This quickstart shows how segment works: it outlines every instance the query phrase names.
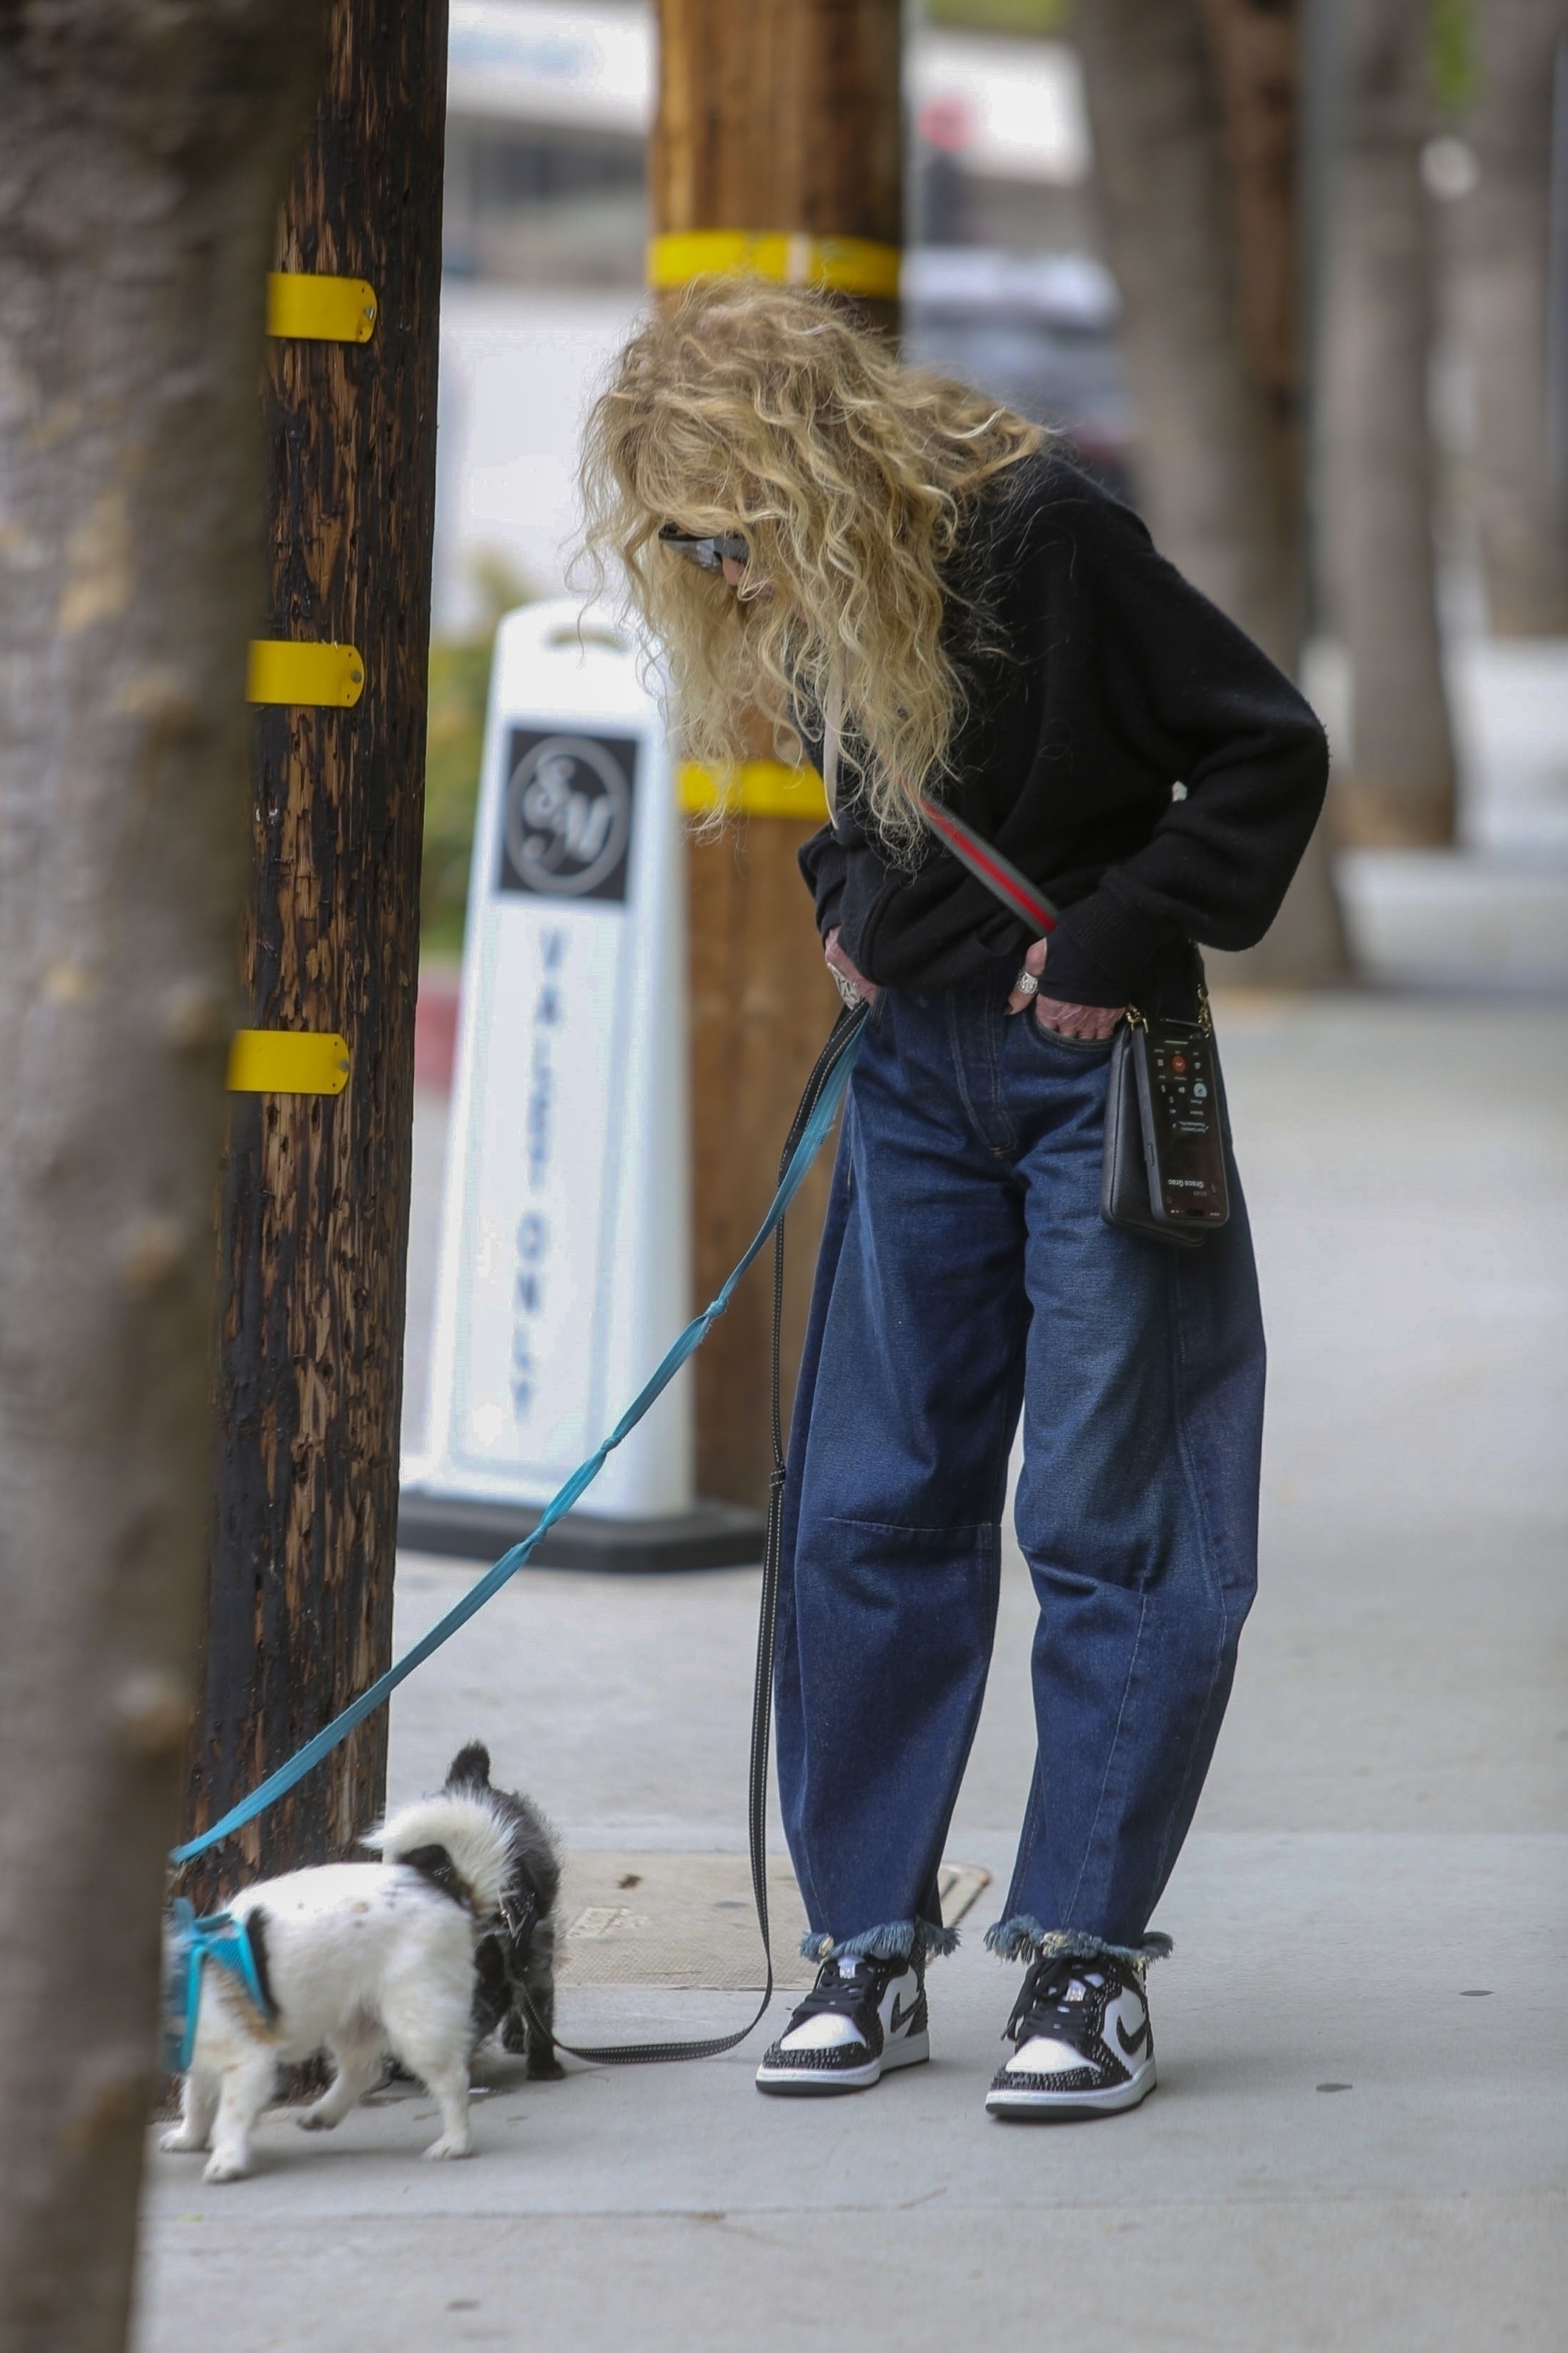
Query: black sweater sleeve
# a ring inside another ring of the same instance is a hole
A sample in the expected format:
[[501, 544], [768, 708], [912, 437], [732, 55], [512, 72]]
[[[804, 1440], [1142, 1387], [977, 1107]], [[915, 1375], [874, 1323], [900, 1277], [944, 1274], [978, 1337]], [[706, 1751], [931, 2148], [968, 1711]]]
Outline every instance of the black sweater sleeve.
[[1316, 822], [1327, 787], [1328, 749], [1321, 726], [1302, 697], [1252, 641], [1156, 552], [1143, 525], [1129, 512], [1107, 501], [1076, 546], [1078, 582], [1089, 607], [1098, 681], [1106, 719], [1133, 755], [1165, 767], [1177, 792], [1142, 846], [1105, 867], [1095, 888], [1068, 907], [1051, 946], [1046, 987], [1089, 1002], [1119, 1003], [1133, 994], [1151, 959], [1178, 935], [1230, 951], [1255, 945], [1271, 923]]
[[833, 825], [827, 824], [812, 836], [798, 849], [797, 862], [814, 898], [816, 924], [823, 940], [837, 925], [847, 871], [847, 850], [836, 836]]

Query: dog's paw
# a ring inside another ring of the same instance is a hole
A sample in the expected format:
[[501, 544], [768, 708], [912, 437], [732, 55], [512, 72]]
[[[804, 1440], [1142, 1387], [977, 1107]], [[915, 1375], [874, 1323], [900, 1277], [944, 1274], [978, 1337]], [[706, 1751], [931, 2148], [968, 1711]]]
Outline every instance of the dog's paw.
[[310, 2132], [328, 2131], [335, 2129], [341, 2119], [336, 2114], [325, 2113], [319, 2107], [313, 2106], [303, 2111], [295, 2120], [300, 2129]]
[[527, 2069], [527, 2074], [530, 2081], [552, 2081], [564, 2079], [566, 2071], [552, 2055], [547, 2054], [542, 2057], [531, 2055]]
[[426, 2160], [437, 2161], [465, 2158], [472, 2154], [472, 2137], [467, 2134], [460, 2136], [443, 2135], [422, 2153]]
[[187, 2137], [183, 2127], [175, 2126], [161, 2135], [159, 2144], [161, 2150], [169, 2153], [196, 2153], [205, 2146], [205, 2142]]
[[204, 2170], [203, 2180], [211, 2183], [221, 2183], [247, 2178], [250, 2168], [245, 2159], [237, 2156], [214, 2153]]

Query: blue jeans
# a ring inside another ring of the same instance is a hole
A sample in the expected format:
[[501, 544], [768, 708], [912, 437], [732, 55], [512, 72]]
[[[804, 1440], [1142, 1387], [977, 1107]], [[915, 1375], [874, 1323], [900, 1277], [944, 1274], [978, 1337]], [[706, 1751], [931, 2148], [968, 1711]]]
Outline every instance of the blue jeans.
[[1025, 1451], [1015, 1520], [1039, 1606], [1032, 1663], [1037, 1742], [1011, 1889], [989, 1942], [1009, 1957], [1051, 1949], [1154, 1953], [1147, 1925], [1191, 1821], [1229, 1695], [1239, 1631], [1253, 1597], [1265, 1353], [1249, 1233], [1233, 1168], [1229, 1226], [1192, 1252], [1106, 1227], [1098, 1207], [1109, 1047], [1068, 1042], [1005, 1012], [1005, 979], [952, 990], [882, 992], [847, 1098], [794, 1412], [784, 1516], [776, 1683], [778, 1768], [784, 1826], [810, 1922], [807, 1952], [944, 1950], [937, 1870], [982, 1704], [996, 1620], [1002, 1517], [1011, 1443], [1022, 1411]]

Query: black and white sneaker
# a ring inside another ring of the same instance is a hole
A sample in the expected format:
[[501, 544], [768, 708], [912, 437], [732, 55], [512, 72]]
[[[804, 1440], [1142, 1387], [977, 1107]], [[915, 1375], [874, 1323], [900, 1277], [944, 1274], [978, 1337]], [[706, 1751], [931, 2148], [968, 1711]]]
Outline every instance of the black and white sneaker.
[[1123, 2110], [1139, 2105], [1157, 2082], [1152, 2028], [1140, 1971], [1110, 1956], [1100, 1955], [1090, 1959], [1053, 1957], [1037, 1960], [1029, 1969], [1003, 2035], [1016, 2043], [1015, 2052], [996, 2074], [986, 2101], [988, 2113], [1005, 2118], [1079, 2119]]
[[889, 1959], [862, 1956], [826, 1959], [820, 1968], [815, 1988], [794, 2011], [789, 2026], [765, 2054], [755, 2078], [758, 2089], [772, 2094], [802, 2094], [847, 2093], [874, 2085], [883, 2072], [929, 2060], [930, 2047], [922, 1956]]

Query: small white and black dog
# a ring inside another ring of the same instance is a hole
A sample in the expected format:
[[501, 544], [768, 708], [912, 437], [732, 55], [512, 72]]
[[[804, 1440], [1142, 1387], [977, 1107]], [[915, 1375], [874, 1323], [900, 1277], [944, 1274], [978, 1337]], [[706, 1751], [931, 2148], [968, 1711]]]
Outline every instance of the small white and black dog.
[[470, 1797], [491, 1808], [506, 1825], [510, 1858], [508, 1878], [494, 1916], [485, 1926], [477, 1948], [472, 2042], [475, 2050], [499, 2030], [507, 2052], [526, 2055], [530, 2079], [556, 2079], [563, 2075], [553, 2047], [555, 1915], [562, 1864], [552, 1830], [539, 1810], [523, 1794], [495, 1789], [490, 1783], [490, 1758], [485, 1745], [474, 1741], [451, 1761], [444, 1794]]
[[513, 1800], [489, 1790], [485, 1783], [465, 1782], [399, 1810], [362, 1842], [382, 1854], [380, 1863], [334, 1863], [258, 1883], [234, 1898], [228, 1914], [245, 1926], [257, 1976], [270, 2018], [263, 2017], [227, 1968], [205, 1967], [180, 2125], [162, 2139], [167, 2151], [212, 2150], [204, 2179], [219, 2183], [247, 2175], [253, 2125], [272, 2096], [278, 2065], [305, 2062], [325, 2048], [336, 2069], [331, 2085], [298, 2119], [305, 2129], [332, 2128], [381, 2080], [389, 2053], [426, 2086], [440, 2110], [441, 2135], [423, 2154], [435, 2160], [469, 2154], [468, 2074], [479, 1980], [475, 1955], [517, 1879]]

